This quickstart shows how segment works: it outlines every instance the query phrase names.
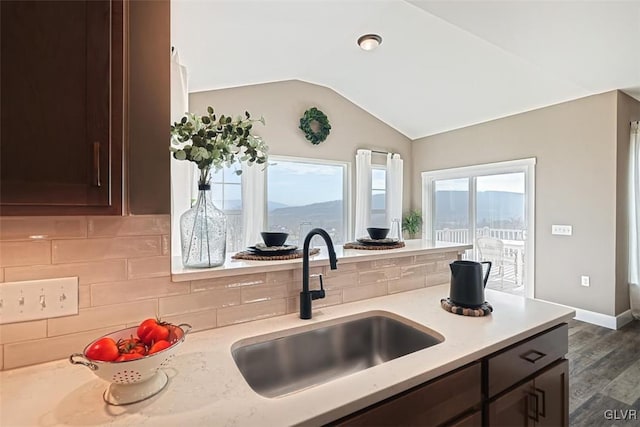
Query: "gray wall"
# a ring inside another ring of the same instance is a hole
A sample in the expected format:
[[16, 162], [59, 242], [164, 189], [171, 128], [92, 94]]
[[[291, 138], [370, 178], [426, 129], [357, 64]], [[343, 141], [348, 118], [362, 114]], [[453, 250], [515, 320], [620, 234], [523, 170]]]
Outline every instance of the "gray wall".
[[[328, 88], [300, 81], [294, 80], [202, 92], [189, 93], [190, 112], [204, 113], [210, 104], [218, 113], [237, 115], [247, 110], [255, 117], [263, 116], [266, 121], [266, 127], [258, 124], [253, 129], [269, 144], [270, 154], [351, 162], [352, 166], [352, 180], [355, 176], [354, 158], [357, 148], [375, 148], [399, 153], [404, 160], [403, 211], [410, 207], [411, 147], [409, 139], [337, 93]], [[326, 114], [332, 127], [327, 140], [315, 146], [306, 140], [304, 134], [298, 127], [300, 118], [306, 110], [314, 106]], [[374, 163], [386, 163], [386, 157], [374, 154], [372, 158]], [[355, 193], [351, 202], [355, 207]]]
[[[413, 184], [412, 201], [415, 208], [422, 205], [420, 174], [424, 171], [533, 157], [537, 157], [536, 172], [535, 239], [536, 250], [535, 297], [609, 315], [615, 315], [629, 308], [628, 298], [616, 293], [617, 273], [622, 274], [619, 244], [617, 222], [621, 221], [615, 206], [620, 195], [617, 189], [619, 180], [617, 168], [619, 163], [617, 146], [624, 143], [623, 138], [619, 142], [616, 138], [618, 93], [613, 91], [512, 116], [417, 140], [413, 142]], [[551, 224], [569, 224], [573, 226], [573, 236], [551, 236]], [[580, 287], [580, 275], [590, 275], [591, 287]]]

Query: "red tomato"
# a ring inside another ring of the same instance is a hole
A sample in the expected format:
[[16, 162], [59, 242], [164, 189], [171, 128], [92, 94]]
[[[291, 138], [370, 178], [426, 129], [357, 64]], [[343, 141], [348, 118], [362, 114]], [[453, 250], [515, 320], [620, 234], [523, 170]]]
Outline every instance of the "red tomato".
[[119, 352], [124, 354], [137, 353], [142, 355], [146, 355], [146, 347], [144, 343], [139, 339], [132, 336], [128, 339], [123, 339], [119, 340], [117, 344], [118, 346]]
[[160, 320], [150, 318], [143, 321], [139, 326], [137, 330], [137, 334], [141, 341], [146, 345], [150, 345], [154, 342], [167, 339], [169, 335], [169, 329], [164, 325], [168, 324], [158, 321]]
[[114, 361], [116, 362], [120, 362], [125, 361], [138, 359], [143, 357], [143, 355], [138, 353], [124, 353], [126, 354], [122, 354]]
[[87, 349], [85, 354], [89, 359], [101, 361], [114, 361], [119, 355], [119, 351], [116, 342], [111, 338], [105, 337], [100, 339], [95, 342]]
[[171, 346], [171, 345], [168, 341], [164, 340], [161, 340], [156, 342], [149, 348], [148, 355], [161, 351]]

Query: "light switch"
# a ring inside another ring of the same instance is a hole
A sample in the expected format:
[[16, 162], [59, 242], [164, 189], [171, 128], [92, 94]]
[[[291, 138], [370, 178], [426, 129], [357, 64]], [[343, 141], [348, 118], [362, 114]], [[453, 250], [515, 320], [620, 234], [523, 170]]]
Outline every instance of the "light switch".
[[78, 277], [68, 277], [64, 278], [2, 283], [0, 287], [0, 300], [4, 303], [0, 304], [0, 324], [12, 323], [78, 314]]
[[572, 234], [572, 226], [570, 225], [552, 225], [552, 235], [560, 235], [571, 236]]

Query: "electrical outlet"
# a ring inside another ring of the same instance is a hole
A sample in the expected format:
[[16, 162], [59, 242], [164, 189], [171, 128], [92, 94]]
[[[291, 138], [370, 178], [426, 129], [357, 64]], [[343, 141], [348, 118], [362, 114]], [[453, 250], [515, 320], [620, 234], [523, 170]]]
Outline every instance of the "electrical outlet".
[[581, 276], [581, 286], [588, 287], [590, 286], [590, 277], [588, 276]]
[[0, 324], [19, 322], [72, 315], [78, 313], [78, 277], [73, 277], [63, 278], [2, 283], [0, 287]]
[[552, 225], [552, 235], [562, 235], [571, 236], [572, 234], [572, 226], [570, 225]]

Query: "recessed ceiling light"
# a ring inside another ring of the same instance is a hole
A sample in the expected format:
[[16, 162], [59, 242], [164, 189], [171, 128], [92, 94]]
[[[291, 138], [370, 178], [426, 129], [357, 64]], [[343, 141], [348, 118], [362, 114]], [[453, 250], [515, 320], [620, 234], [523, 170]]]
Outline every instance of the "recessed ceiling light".
[[357, 42], [360, 47], [364, 50], [369, 51], [374, 49], [378, 47], [382, 42], [382, 36], [375, 34], [366, 34], [358, 38]]

